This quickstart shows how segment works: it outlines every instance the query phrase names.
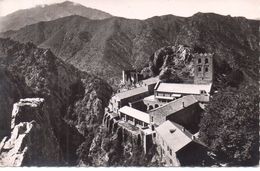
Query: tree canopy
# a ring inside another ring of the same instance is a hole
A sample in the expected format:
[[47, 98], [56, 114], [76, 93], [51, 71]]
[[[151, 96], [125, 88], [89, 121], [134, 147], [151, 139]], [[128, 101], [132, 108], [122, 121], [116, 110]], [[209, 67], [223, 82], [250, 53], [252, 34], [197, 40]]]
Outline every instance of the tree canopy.
[[245, 166], [254, 165], [258, 164], [259, 158], [258, 154], [259, 142], [259, 105], [258, 107], [259, 102], [258, 89], [255, 87], [249, 87], [242, 89], [236, 89], [228, 88], [219, 92], [213, 96], [207, 107], [200, 124], [200, 137], [203, 142], [208, 145], [210, 149], [214, 152], [222, 159], [230, 165], [236, 166]]

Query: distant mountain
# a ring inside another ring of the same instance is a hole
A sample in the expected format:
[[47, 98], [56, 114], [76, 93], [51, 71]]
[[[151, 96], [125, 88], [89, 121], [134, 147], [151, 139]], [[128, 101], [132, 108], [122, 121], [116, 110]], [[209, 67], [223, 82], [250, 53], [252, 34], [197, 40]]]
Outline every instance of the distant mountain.
[[66, 2], [54, 4], [41, 6], [37, 6], [33, 8], [29, 9], [20, 10], [16, 12], [10, 14], [6, 16], [0, 18], [0, 32], [10, 30], [16, 30], [25, 26], [40, 22], [41, 21], [48, 21], [72, 15], [77, 15], [85, 17], [91, 19], [103, 19], [111, 17], [111, 15], [105, 12], [99, 10], [86, 7], [85, 6], [68, 1], [64, 1]]
[[71, 16], [51, 21], [38, 23], [33, 25], [27, 26], [17, 31], [11, 31], [1, 34], [2, 37], [8, 37], [23, 42], [31, 41], [41, 47], [45, 48], [49, 48], [59, 57], [65, 61], [72, 64], [81, 70], [96, 74], [109, 81], [113, 84], [117, 84], [123, 69], [136, 69], [141, 70], [148, 65], [150, 58], [154, 52], [162, 47], [182, 44], [208, 52], [215, 53], [215, 64], [219, 71], [227, 71], [221, 67], [226, 66], [226, 68], [240, 69], [252, 80], [258, 80], [258, 63], [259, 21], [251, 20], [241, 17], [236, 17], [224, 16], [211, 13], [199, 13], [187, 18], [170, 15], [150, 18], [146, 20], [137, 20], [114, 17], [103, 20], [91, 20], [78, 16]]

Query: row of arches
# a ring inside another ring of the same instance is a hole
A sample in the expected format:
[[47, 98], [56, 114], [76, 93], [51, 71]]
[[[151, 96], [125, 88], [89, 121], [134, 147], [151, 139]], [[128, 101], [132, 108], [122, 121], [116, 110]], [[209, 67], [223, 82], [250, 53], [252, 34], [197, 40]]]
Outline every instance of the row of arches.
[[159, 107], [161, 106], [158, 104], [146, 104], [147, 108], [147, 112], [148, 111], [152, 110]]

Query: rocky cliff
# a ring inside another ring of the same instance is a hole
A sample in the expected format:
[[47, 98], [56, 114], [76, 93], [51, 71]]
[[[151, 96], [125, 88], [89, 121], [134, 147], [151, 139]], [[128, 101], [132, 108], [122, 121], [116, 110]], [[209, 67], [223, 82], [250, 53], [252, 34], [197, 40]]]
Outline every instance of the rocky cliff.
[[[39, 97], [45, 99], [45, 105], [44, 112], [50, 120], [51, 127], [61, 149], [61, 155], [64, 159], [64, 163], [68, 165], [76, 165], [79, 158], [76, 152], [81, 143], [85, 141], [89, 142], [95, 133], [95, 127], [99, 126], [102, 120], [104, 108], [107, 104], [112, 92], [112, 90], [107, 83], [96, 77], [79, 71], [70, 65], [66, 64], [53, 55], [50, 50], [40, 49], [31, 43], [23, 44], [6, 39], [0, 39], [0, 66], [1, 70], [0, 77], [1, 81], [0, 94], [1, 117], [0, 124], [2, 132], [2, 136], [9, 136], [11, 132], [11, 125], [5, 122], [11, 120], [12, 105], [20, 99], [30, 97]], [[43, 136], [48, 137], [48, 133]]]
[[147, 78], [153, 76], [162, 75], [164, 74], [166, 70], [170, 70], [176, 72], [179, 77], [184, 81], [189, 82], [193, 82], [194, 73], [194, 69], [193, 64], [194, 53], [199, 53], [195, 51], [190, 47], [182, 45], [178, 45], [176, 46], [169, 46], [163, 47], [153, 53], [149, 59], [149, 66], [144, 68], [141, 72], [144, 78]]
[[[145, 155], [141, 141], [139, 138], [119, 125], [114, 131], [110, 130], [104, 125], [99, 127], [98, 132], [93, 140], [89, 149], [89, 154], [83, 158], [81, 164], [98, 166], [163, 166], [160, 162], [159, 157], [156, 151], [154, 145]], [[87, 159], [88, 163], [83, 161]]]
[[10, 136], [4, 137], [0, 145], [0, 166], [43, 166], [47, 165], [51, 166], [60, 165], [63, 163], [63, 158], [60, 146], [57, 139], [54, 134], [46, 108], [47, 107], [44, 102], [44, 99], [36, 98], [31, 98], [27, 99], [22, 99], [18, 102], [13, 105], [11, 125], [11, 132]]

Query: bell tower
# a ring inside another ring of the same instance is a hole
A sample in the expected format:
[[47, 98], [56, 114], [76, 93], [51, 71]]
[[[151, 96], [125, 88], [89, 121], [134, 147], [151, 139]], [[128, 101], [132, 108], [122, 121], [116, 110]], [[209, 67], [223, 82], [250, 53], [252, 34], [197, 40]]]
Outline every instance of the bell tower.
[[209, 53], [199, 53], [201, 54], [196, 53], [194, 59], [193, 64], [194, 62], [194, 84], [207, 84], [212, 83], [213, 79], [213, 54]]

